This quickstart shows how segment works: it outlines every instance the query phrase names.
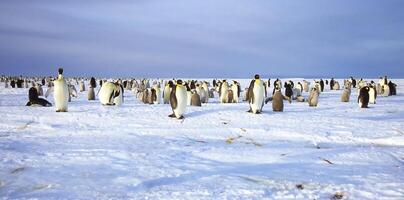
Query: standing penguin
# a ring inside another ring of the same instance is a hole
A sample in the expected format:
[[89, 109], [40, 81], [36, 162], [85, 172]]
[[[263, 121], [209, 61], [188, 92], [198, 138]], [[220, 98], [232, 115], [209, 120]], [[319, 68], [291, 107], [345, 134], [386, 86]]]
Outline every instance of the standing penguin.
[[338, 81], [334, 81], [333, 90], [340, 90], [340, 85]]
[[285, 88], [285, 96], [286, 96], [291, 99], [293, 95], [292, 85], [289, 83], [285, 82], [285, 86], [284, 84]]
[[170, 100], [171, 87], [172, 89], [174, 85], [172, 81], [170, 79], [170, 82], [169, 80], [167, 84], [166, 82], [163, 92], [163, 102], [164, 104], [168, 104]]
[[388, 97], [390, 94], [390, 88], [388, 84], [383, 84], [382, 87], [382, 96], [384, 97]]
[[302, 86], [301, 82], [298, 82], [297, 86], [295, 87], [300, 90], [300, 93], [304, 92], [303, 91], [303, 84]]
[[350, 99], [351, 89], [350, 87], [345, 87], [342, 93], [341, 98], [341, 102], [349, 102]]
[[96, 82], [94, 77], [91, 77], [90, 82], [90, 84], [88, 92], [88, 100], [95, 100], [95, 93], [94, 89], [96, 88]]
[[333, 90], [334, 88], [334, 84], [335, 82], [333, 78], [331, 78], [329, 86], [330, 86], [330, 90]]
[[251, 81], [250, 84], [248, 91], [247, 97], [248, 103], [249, 101], [250, 108], [248, 112], [251, 112], [255, 114], [261, 113], [264, 104], [265, 92], [265, 85], [263, 81], [261, 80], [259, 75], [257, 73], [254, 77], [254, 80]]
[[376, 88], [375, 89], [374, 85], [370, 84], [368, 85], [369, 89], [369, 103], [372, 104], [376, 104], [376, 99], [377, 95]]
[[184, 114], [186, 110], [187, 92], [185, 86], [182, 85], [182, 80], [177, 80], [177, 81], [176, 85], [173, 85], [170, 96], [170, 104], [173, 112], [174, 113], [168, 116], [171, 117], [175, 117], [178, 119], [184, 119], [183, 113]]
[[204, 93], [205, 93], [203, 101], [201, 98], [202, 102], [203, 103], [208, 103], [210, 97], [209, 92], [208, 84], [205, 80], [202, 84], [202, 88]]
[[62, 74], [63, 74], [63, 68], [59, 68], [58, 73], [58, 78], [52, 82], [54, 82], [54, 99], [56, 110], [56, 112], [67, 112], [68, 110], [68, 100], [70, 95], [68, 86]]
[[396, 95], [396, 86], [398, 86], [394, 83], [390, 81], [389, 81], [388, 85], [389, 89], [389, 95]]
[[191, 89], [187, 83], [185, 83], [185, 85], [187, 96], [187, 105], [186, 103], [187, 106], [191, 105], [191, 100], [192, 94]]
[[368, 108], [369, 98], [369, 92], [370, 88], [367, 86], [360, 88], [360, 92], [358, 98], [358, 103], [360, 108]]
[[311, 83], [305, 80], [303, 80], [303, 89], [305, 92], [309, 92], [310, 84]]
[[233, 97], [232, 102], [229, 103], [238, 103], [239, 101], [240, 93], [241, 87], [240, 89], [240, 84], [236, 81], [234, 80], [232, 85], [231, 86], [231, 90], [233, 94]]
[[317, 87], [313, 87], [310, 92], [310, 94], [308, 98], [308, 102], [310, 107], [316, 107], [318, 103], [319, 92]]
[[85, 85], [83, 79], [81, 82], [80, 80], [79, 89], [80, 87], [79, 91], [81, 92], [85, 91]]
[[159, 84], [156, 85], [152, 88], [154, 88], [156, 92], [156, 98], [154, 102], [152, 103], [156, 104], [160, 104], [161, 102], [161, 91], [159, 85]]
[[39, 96], [43, 96], [44, 94], [43, 89], [41, 84], [38, 83], [37, 82], [35, 87], [38, 92], [38, 94]]
[[192, 90], [191, 102], [191, 106], [199, 106], [200, 108], [201, 104], [201, 99], [199, 94], [194, 90]]
[[290, 104], [291, 102], [291, 98], [286, 96], [283, 96], [281, 90], [278, 88], [277, 88], [274, 93], [273, 97], [272, 98], [272, 107], [274, 112], [283, 112], [284, 105], [283, 100], [288, 100]]
[[229, 87], [227, 82], [228, 81], [224, 80], [220, 83], [219, 90], [219, 94], [220, 102], [222, 103], [226, 103], [230, 102], [228, 100], [228, 87]]
[[320, 79], [321, 92], [325, 91], [324, 90], [324, 83], [323, 79]]

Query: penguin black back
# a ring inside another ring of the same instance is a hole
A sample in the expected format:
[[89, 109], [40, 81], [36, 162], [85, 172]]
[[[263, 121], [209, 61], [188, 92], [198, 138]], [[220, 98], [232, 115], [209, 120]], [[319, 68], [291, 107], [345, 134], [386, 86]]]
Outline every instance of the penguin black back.
[[90, 81], [90, 85], [92, 88], [96, 88], [96, 81], [94, 77], [91, 77]]
[[360, 103], [360, 107], [363, 108], [368, 108], [369, 98], [369, 92], [370, 88], [367, 86], [360, 88], [360, 92], [358, 98], [358, 103]]
[[285, 84], [285, 96], [289, 97], [290, 99], [292, 97], [293, 93], [291, 86], [292, 87], [290, 84]]

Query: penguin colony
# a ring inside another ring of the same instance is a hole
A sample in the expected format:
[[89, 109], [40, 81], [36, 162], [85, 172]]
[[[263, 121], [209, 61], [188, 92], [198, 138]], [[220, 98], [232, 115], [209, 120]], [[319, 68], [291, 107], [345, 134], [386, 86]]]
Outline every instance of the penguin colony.
[[[281, 113], [284, 109], [284, 101], [306, 102], [311, 107], [318, 107], [321, 95], [326, 89], [326, 85], [332, 90], [341, 90], [341, 103], [351, 102], [352, 91], [355, 87], [357, 94], [356, 102], [360, 108], [368, 108], [370, 104], [376, 104], [377, 96], [388, 97], [396, 94], [396, 84], [388, 80], [386, 76], [382, 77], [376, 82], [372, 81], [368, 82], [362, 79], [349, 78], [340, 83], [332, 78], [324, 81], [323, 79], [310, 81], [304, 80], [297, 82], [285, 81], [283, 85], [281, 80], [277, 79], [272, 82], [273, 89], [272, 95], [267, 92], [271, 85], [271, 78], [264, 82], [257, 73], [246, 88], [242, 91], [240, 83], [234, 80], [229, 81], [225, 79], [220, 80], [214, 79], [211, 83], [207, 81], [173, 79], [169, 80], [132, 79], [124, 80], [113, 80], [90, 78], [64, 78], [63, 69], [59, 67], [57, 77], [15, 77], [1, 76], [0, 80], [6, 88], [29, 88], [27, 106], [35, 106], [54, 107], [57, 112], [68, 112], [68, 102], [72, 101], [72, 97], [77, 97], [78, 93], [74, 85], [78, 85], [80, 93], [87, 92], [87, 100], [92, 101], [98, 99], [103, 106], [118, 106], [123, 104], [125, 90], [136, 96], [139, 101], [145, 104], [170, 104], [171, 112], [168, 116], [173, 118], [184, 119], [186, 114], [186, 108], [191, 105], [200, 107], [216, 96], [221, 104], [246, 102], [249, 106], [247, 112], [257, 114], [261, 113], [265, 104], [272, 101], [272, 111]], [[40, 96], [47, 98], [53, 92], [54, 105]], [[44, 95], [44, 87], [48, 88]]]

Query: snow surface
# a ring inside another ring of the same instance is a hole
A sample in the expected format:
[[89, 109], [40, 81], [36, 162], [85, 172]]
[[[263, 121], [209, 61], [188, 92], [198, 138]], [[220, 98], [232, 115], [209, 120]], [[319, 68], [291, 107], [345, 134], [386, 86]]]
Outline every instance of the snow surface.
[[[393, 80], [398, 86], [398, 96], [378, 97], [376, 104], [361, 110], [356, 102], [357, 94], [354, 88], [349, 104], [340, 102], [341, 91], [329, 91], [329, 87], [320, 95], [319, 106], [315, 108], [309, 107], [307, 103], [285, 103], [284, 112], [274, 114], [270, 103], [264, 106], [263, 113], [258, 115], [247, 113], [248, 105], [244, 102], [236, 104], [219, 104], [217, 97], [201, 107], [187, 107], [184, 121], [167, 117], [171, 112], [170, 105], [146, 105], [137, 100], [132, 92], [125, 90], [125, 102], [121, 107], [103, 106], [97, 101], [87, 101], [87, 92], [82, 92], [69, 103], [69, 113], [56, 113], [54, 107], [26, 107], [28, 89], [4, 88], [4, 82], [0, 86], [0, 199], [25, 199], [29, 198], [50, 199], [333, 199], [338, 199], [338, 193], [345, 199], [404, 199], [404, 80]], [[241, 80], [243, 89], [247, 86], [248, 80]], [[53, 103], [52, 95], [48, 100]]]

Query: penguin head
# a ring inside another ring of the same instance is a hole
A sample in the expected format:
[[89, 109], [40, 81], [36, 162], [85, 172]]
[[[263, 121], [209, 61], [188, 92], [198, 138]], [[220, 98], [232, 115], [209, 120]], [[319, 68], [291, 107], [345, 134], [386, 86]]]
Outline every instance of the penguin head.
[[260, 79], [260, 76], [257, 74], [255, 74], [254, 77], [254, 79]]
[[184, 82], [180, 79], [179, 79], [176, 81], [177, 85], [182, 85], [183, 83]]
[[61, 75], [63, 74], [63, 68], [59, 68], [58, 70], [58, 74]]

